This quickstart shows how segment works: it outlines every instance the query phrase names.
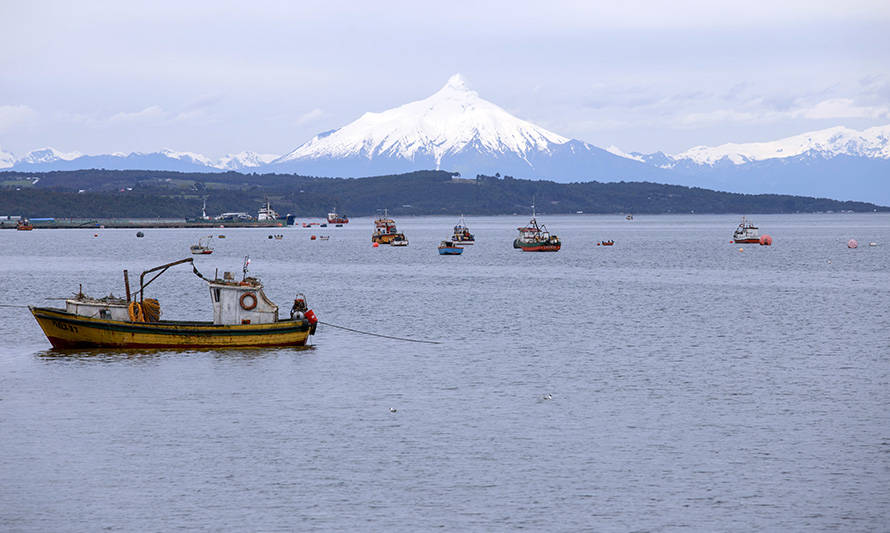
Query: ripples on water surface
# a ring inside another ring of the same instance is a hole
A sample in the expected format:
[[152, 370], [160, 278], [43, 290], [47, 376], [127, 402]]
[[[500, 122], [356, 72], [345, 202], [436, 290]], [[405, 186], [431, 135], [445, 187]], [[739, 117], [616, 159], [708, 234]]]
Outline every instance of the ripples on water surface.
[[[559, 254], [526, 254], [510, 248], [523, 217], [469, 218], [479, 243], [457, 257], [439, 257], [435, 248], [457, 218], [398, 218], [412, 245], [403, 249], [370, 247], [371, 220], [355, 219], [346, 228], [225, 229], [213, 255], [195, 259], [204, 274], [238, 269], [246, 253], [271, 298], [287, 309], [295, 291], [304, 291], [322, 320], [374, 332], [444, 341], [441, 345], [402, 343], [320, 327], [311, 349], [54, 353], [26, 309], [0, 307], [0, 529], [16, 531], [222, 529], [259, 530], [493, 530], [523, 528], [538, 530], [886, 530], [890, 517], [890, 297], [890, 218], [886, 215], [755, 216], [755, 222], [775, 239], [773, 247], [730, 245], [737, 216], [639, 216], [631, 223], [618, 216], [543, 216], [565, 243]], [[149, 230], [138, 240], [134, 230], [39, 230], [32, 232], [0, 231], [0, 304], [47, 304], [43, 298], [70, 295], [81, 284], [88, 295], [123, 294], [121, 269], [137, 272], [184, 256], [205, 230]], [[209, 292], [187, 267], [177, 267], [151, 285], [167, 319], [210, 318]], [[308, 240], [311, 233], [332, 235], [330, 242]], [[612, 238], [614, 248], [595, 247], [595, 241]], [[861, 242], [857, 251], [844, 246], [852, 236]], [[286, 233], [282, 241], [266, 239], [273, 232]]]

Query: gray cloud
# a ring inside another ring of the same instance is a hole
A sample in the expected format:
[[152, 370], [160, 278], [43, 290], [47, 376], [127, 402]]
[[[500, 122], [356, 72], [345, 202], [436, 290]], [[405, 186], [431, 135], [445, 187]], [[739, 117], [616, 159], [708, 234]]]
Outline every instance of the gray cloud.
[[765, 138], [827, 126], [833, 115], [849, 113], [863, 125], [882, 119], [881, 105], [890, 101], [890, 71], [886, 59], [890, 44], [890, 3], [874, 1], [705, 2], [682, 1], [621, 4], [573, 1], [541, 4], [506, 2], [423, 4], [397, 0], [382, 5], [345, 2], [250, 3], [221, 1], [155, 2], [136, 6], [119, 2], [23, 2], [6, 4], [0, 26], [0, 47], [16, 52], [0, 56], [0, 106], [24, 106], [34, 113], [0, 112], [0, 144], [19, 153], [47, 144], [88, 152], [146, 150], [172, 146], [216, 156], [244, 149], [247, 144], [264, 152], [285, 153], [321, 130], [339, 127], [367, 111], [377, 111], [431, 94], [454, 72], [464, 72], [482, 96], [564, 135], [629, 150], [681, 150], [696, 144], [715, 144], [734, 134]]

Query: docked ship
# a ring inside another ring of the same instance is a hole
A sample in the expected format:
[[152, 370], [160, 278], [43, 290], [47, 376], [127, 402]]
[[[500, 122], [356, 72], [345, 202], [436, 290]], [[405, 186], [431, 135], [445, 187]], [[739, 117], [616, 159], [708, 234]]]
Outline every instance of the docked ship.
[[372, 242], [380, 244], [393, 244], [397, 246], [404, 246], [408, 244], [404, 234], [398, 231], [394, 220], [388, 217], [388, 213], [385, 209], [383, 215], [378, 215], [375, 221], [375, 230], [372, 236]]
[[761, 241], [758, 228], [744, 217], [742, 217], [742, 221], [733, 233], [733, 237], [734, 243], [741, 244], [749, 243], [752, 244], [760, 244]]
[[328, 223], [337, 224], [345, 224], [349, 222], [349, 219], [343, 215], [339, 215], [336, 211], [336, 207], [330, 212], [328, 213], [327, 218]]
[[515, 239], [513, 243], [513, 247], [528, 252], [552, 252], [559, 251], [561, 247], [561, 243], [557, 236], [550, 233], [544, 225], [539, 225], [536, 219], [534, 204], [532, 206], [532, 217], [528, 225], [517, 228], [520, 233], [519, 238]]
[[472, 245], [475, 241], [474, 235], [469, 230], [465, 223], [463, 215], [461, 215], [458, 224], [454, 226], [452, 241], [453, 241], [462, 245]]
[[273, 209], [272, 209], [268, 198], [266, 198], [265, 204], [259, 209], [257, 219], [258, 221], [263, 222], [277, 221], [281, 218], [279, 214]]
[[[194, 266], [192, 257], [146, 270], [140, 277], [139, 290], [131, 295], [128, 274], [124, 269], [126, 298], [90, 298], [81, 292], [66, 300], [66, 308], [28, 307], [54, 348], [105, 347], [130, 348], [212, 348], [302, 346], [315, 331], [318, 321], [313, 311], [307, 307], [305, 297], [298, 292], [288, 318], [279, 318], [279, 307], [265, 296], [261, 280], [247, 275], [249, 260], [245, 259], [243, 280], [236, 281], [232, 272], [224, 272], [222, 279], [206, 279]], [[208, 285], [213, 309], [213, 321], [162, 321], [159, 300], [144, 297], [146, 287], [169, 268], [184, 263], [192, 263], [193, 272]], [[157, 273], [146, 281], [146, 274]]]

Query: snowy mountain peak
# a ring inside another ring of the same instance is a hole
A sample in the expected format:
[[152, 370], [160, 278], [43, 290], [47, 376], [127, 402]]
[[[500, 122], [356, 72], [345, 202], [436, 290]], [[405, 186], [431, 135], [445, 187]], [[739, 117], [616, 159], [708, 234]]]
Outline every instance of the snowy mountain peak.
[[3, 151], [2, 147], [0, 147], [0, 169], [12, 167], [16, 163], [16, 159], [13, 153]]
[[449, 78], [447, 82], [439, 92], [445, 91], [466, 92], [471, 92], [475, 93], [475, 91], [472, 91], [467, 85], [465, 78], [460, 74], [456, 73]]
[[207, 166], [213, 166], [213, 163], [210, 159], [203, 155], [191, 152], [180, 152], [165, 148], [160, 151], [159, 153], [169, 158], [201, 164]]
[[79, 152], [68, 152], [70, 153], [61, 152], [51, 147], [46, 147], [34, 150], [33, 150], [17, 161], [18, 162], [29, 164], [35, 164], [46, 163], [60, 160], [69, 161], [77, 158], [83, 155]]
[[553, 146], [567, 143], [568, 139], [512, 115], [496, 105], [479, 97], [478, 93], [470, 89], [461, 75], [455, 73], [439, 91], [429, 97], [378, 113], [366, 113], [357, 120], [332, 132], [317, 136], [279, 159], [275, 163], [333, 158], [362, 158], [370, 160], [376, 157], [386, 157], [418, 162], [429, 159], [438, 169], [443, 157], [473, 151], [489, 156], [508, 153], [525, 159], [532, 152], [550, 153]]
[[249, 151], [243, 151], [235, 154], [228, 154], [219, 159], [214, 165], [217, 168], [228, 170], [239, 170], [249, 168], [255, 168], [270, 163], [279, 157], [279, 155], [273, 154], [260, 154]]
[[883, 159], [890, 159], [890, 124], [859, 131], [841, 126], [805, 133], [769, 142], [737, 143], [729, 143], [714, 147], [704, 146], [697, 146], [671, 157], [677, 160], [688, 160], [701, 165], [713, 165], [725, 158], [737, 165], [769, 159], [793, 157], [809, 153], [825, 158], [830, 158], [841, 155]]

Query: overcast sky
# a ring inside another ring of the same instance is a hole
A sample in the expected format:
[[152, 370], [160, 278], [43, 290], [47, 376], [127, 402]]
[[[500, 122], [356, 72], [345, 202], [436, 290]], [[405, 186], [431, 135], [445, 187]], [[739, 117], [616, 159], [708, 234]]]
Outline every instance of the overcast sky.
[[529, 2], [444, 1], [433, 7], [417, 1], [355, 2], [197, 2], [18, 2], [0, 0], [0, 149], [20, 155], [42, 146], [87, 153], [155, 151], [166, 147], [215, 157], [244, 150], [281, 154], [305, 142], [316, 133], [342, 126], [368, 111], [379, 111], [433, 94], [455, 73], [461, 73], [481, 96], [524, 118], [565, 136], [629, 151], [681, 151], [695, 145], [768, 140], [837, 125], [860, 128], [890, 123], [890, 1], [809, 1]]

